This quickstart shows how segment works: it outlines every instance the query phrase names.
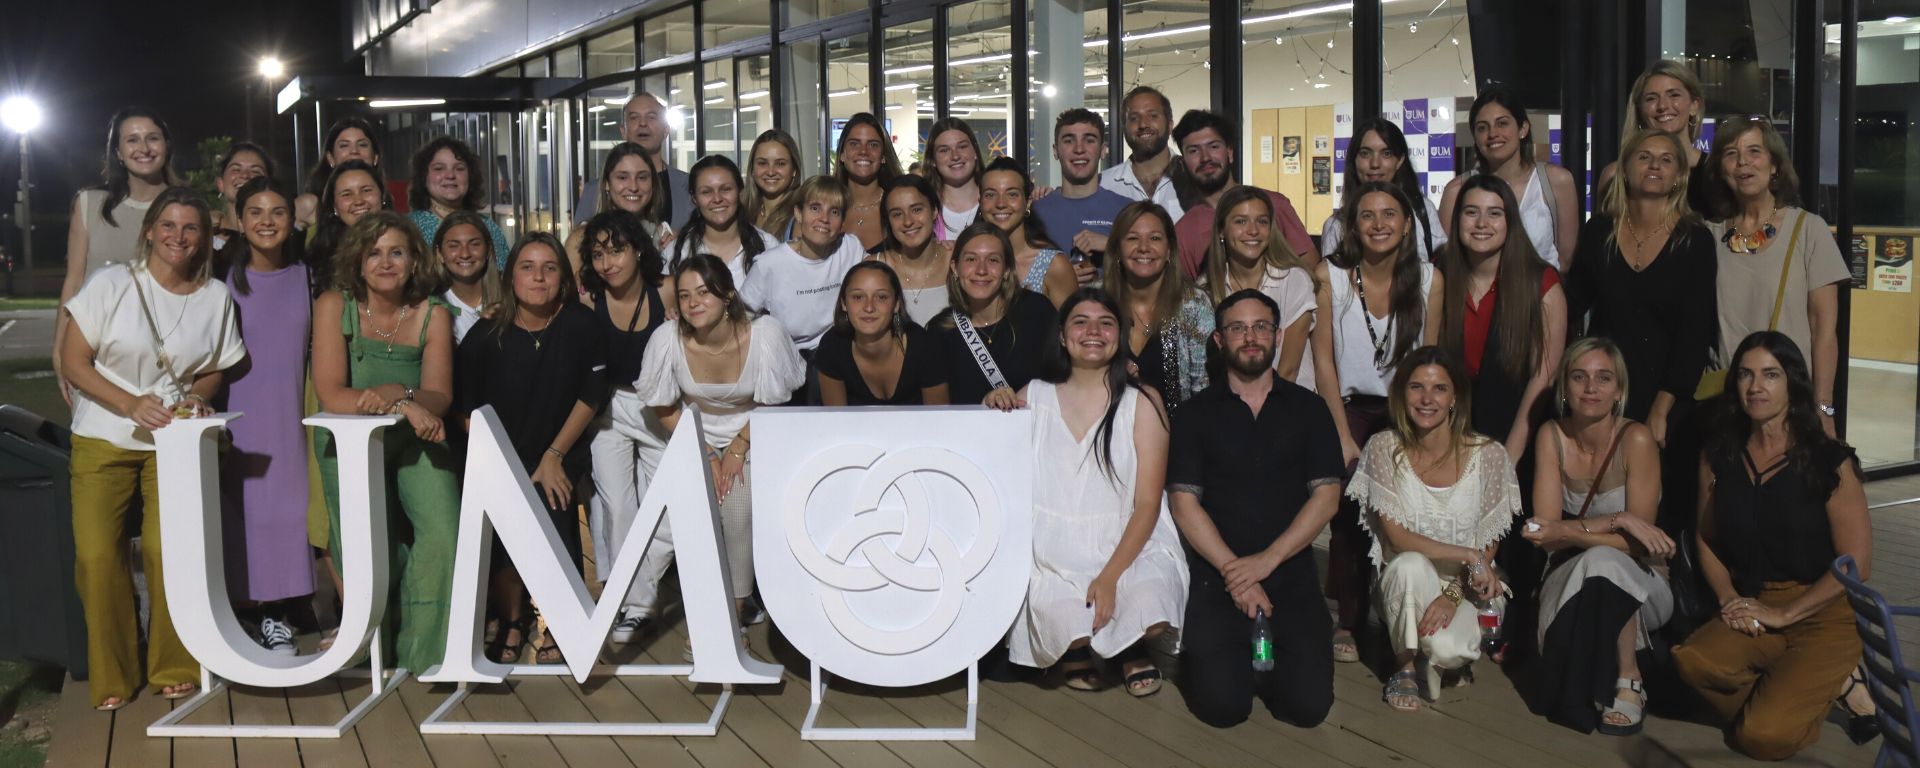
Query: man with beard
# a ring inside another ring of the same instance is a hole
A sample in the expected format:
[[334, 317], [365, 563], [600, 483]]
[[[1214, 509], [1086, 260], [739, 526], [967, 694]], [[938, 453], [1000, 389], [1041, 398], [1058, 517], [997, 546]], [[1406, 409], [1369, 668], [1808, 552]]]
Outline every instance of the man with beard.
[[[1196, 188], [1198, 199], [1190, 201], [1186, 214], [1176, 223], [1176, 234], [1180, 249], [1180, 264], [1190, 281], [1203, 273], [1206, 255], [1213, 236], [1215, 204], [1225, 192], [1239, 185], [1234, 176], [1237, 169], [1235, 154], [1238, 139], [1230, 121], [1216, 113], [1189, 109], [1172, 132], [1182, 152], [1180, 160]], [[1319, 263], [1318, 252], [1300, 218], [1288, 199], [1277, 192], [1267, 191], [1273, 213], [1272, 225], [1305, 266], [1310, 268]]]
[[1182, 218], [1184, 193], [1187, 187], [1186, 170], [1168, 148], [1168, 137], [1172, 119], [1170, 102], [1164, 94], [1151, 86], [1138, 86], [1128, 92], [1123, 102], [1124, 138], [1130, 154], [1127, 161], [1108, 169], [1100, 174], [1100, 186], [1134, 201], [1149, 200], [1165, 208], [1176, 222]]
[[1081, 286], [1094, 281], [1115, 216], [1132, 200], [1099, 184], [1099, 163], [1106, 150], [1104, 121], [1096, 113], [1084, 108], [1074, 108], [1061, 113], [1056, 120], [1053, 149], [1061, 168], [1062, 184], [1058, 190], [1033, 202], [1032, 209], [1050, 239], [1072, 249], [1075, 276]]
[[[1173, 517], [1186, 544], [1191, 578], [1183, 632], [1183, 689], [1189, 710], [1204, 723], [1225, 728], [1246, 720], [1256, 693], [1276, 719], [1304, 728], [1322, 723], [1333, 701], [1331, 622], [1320, 588], [1310, 545], [1338, 508], [1343, 462], [1331, 416], [1319, 396], [1278, 376], [1273, 369], [1279, 308], [1272, 299], [1250, 288], [1225, 297], [1217, 310], [1213, 340], [1226, 360], [1226, 374], [1173, 413], [1166, 481]], [[1251, 639], [1256, 615], [1264, 614], [1272, 631], [1272, 671], [1253, 671]]]

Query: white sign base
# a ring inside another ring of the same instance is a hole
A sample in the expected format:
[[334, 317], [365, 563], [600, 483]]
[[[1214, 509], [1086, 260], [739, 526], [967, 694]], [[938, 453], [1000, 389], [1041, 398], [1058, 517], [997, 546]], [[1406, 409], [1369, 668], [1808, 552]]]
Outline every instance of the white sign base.
[[[620, 736], [668, 736], [711, 737], [717, 734], [734, 692], [732, 685], [725, 685], [708, 720], [696, 722], [643, 722], [621, 723], [595, 722], [544, 722], [464, 721], [446, 719], [474, 690], [474, 683], [458, 683], [455, 692], [419, 723], [420, 733], [431, 735]], [[689, 677], [693, 670], [692, 664], [678, 665], [655, 664], [651, 665], [595, 665], [592, 670], [594, 676], [656, 676]], [[554, 665], [511, 665], [509, 678], [544, 676], [563, 677], [573, 675], [566, 667]]]
[[973, 741], [976, 737], [978, 698], [978, 662], [967, 667], [967, 707], [964, 726], [955, 728], [924, 727], [920, 728], [875, 727], [823, 727], [815, 725], [827, 687], [826, 677], [830, 673], [813, 663], [810, 687], [810, 705], [801, 728], [801, 739], [811, 741]]
[[146, 733], [150, 738], [260, 738], [339, 739], [410, 676], [404, 667], [385, 671], [382, 658], [380, 630], [375, 629], [369, 670], [343, 670], [336, 674], [341, 677], [367, 676], [371, 681], [371, 692], [337, 721], [329, 725], [245, 724], [238, 723], [192, 724], [183, 722], [202, 706], [236, 684], [218, 677], [203, 667], [199, 692], [174, 708], [166, 715], [148, 726]]

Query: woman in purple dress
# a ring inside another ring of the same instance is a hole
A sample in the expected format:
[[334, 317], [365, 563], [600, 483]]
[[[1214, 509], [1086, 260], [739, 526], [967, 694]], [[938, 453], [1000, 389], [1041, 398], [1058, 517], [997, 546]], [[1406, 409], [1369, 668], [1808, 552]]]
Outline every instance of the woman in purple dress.
[[312, 549], [307, 537], [307, 445], [302, 424], [310, 325], [309, 270], [293, 252], [292, 198], [268, 178], [257, 178], [243, 185], [234, 198], [243, 237], [231, 240], [220, 262], [239, 317], [242, 339], [248, 342], [249, 357], [229, 372], [222, 411], [243, 413], [245, 417], [231, 422], [232, 448], [226, 453], [223, 480], [227, 574], [231, 594], [255, 639], [272, 652], [295, 654], [294, 635], [287, 615], [296, 600], [314, 593]]

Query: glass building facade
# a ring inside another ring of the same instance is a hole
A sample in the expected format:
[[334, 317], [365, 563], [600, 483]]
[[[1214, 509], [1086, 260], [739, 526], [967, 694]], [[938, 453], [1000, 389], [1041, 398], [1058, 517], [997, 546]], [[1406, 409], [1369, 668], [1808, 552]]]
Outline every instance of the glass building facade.
[[1407, 132], [1416, 168], [1434, 200], [1458, 168], [1455, 149], [1472, 144], [1465, 113], [1478, 88], [1499, 82], [1516, 90], [1532, 114], [1539, 152], [1587, 180], [1615, 154], [1627, 87], [1656, 58], [1678, 59], [1700, 76], [1709, 114], [1767, 115], [1788, 135], [1809, 206], [1832, 223], [1853, 260], [1854, 280], [1843, 296], [1841, 334], [1848, 361], [1837, 387], [1849, 439], [1876, 476], [1917, 470], [1916, 364], [1920, 362], [1920, 299], [1912, 289], [1912, 254], [1920, 245], [1920, 0], [1560, 0], [1504, 3], [1461, 0], [792, 0], [355, 0], [346, 4], [352, 48], [372, 78], [516, 78], [530, 82], [512, 106], [416, 107], [383, 115], [397, 145], [407, 150], [442, 132], [466, 138], [490, 158], [494, 210], [518, 227], [566, 229], [580, 210], [579, 195], [621, 133], [619, 106], [638, 89], [669, 103], [669, 161], [683, 168], [707, 153], [743, 160], [758, 133], [778, 126], [797, 137], [806, 169], [825, 171], [841, 125], [858, 111], [880, 115], [904, 165], [922, 157], [930, 124], [949, 115], [968, 119], [988, 156], [1009, 155], [1027, 162], [1040, 185], [1058, 183], [1050, 152], [1052, 115], [1081, 105], [1110, 118], [1110, 162], [1124, 157], [1115, 100], [1138, 84], [1164, 90], [1177, 112], [1206, 107], [1238, 117], [1240, 179], [1287, 194], [1314, 233], [1337, 204], [1351, 125], [1356, 117], [1384, 112]]

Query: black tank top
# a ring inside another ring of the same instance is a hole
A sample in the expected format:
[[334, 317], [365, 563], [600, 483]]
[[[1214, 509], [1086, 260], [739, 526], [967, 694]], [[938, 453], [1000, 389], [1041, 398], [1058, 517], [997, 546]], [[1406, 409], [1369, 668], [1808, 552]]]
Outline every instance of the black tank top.
[[605, 293], [596, 294], [593, 311], [599, 328], [607, 335], [607, 382], [611, 387], [630, 388], [639, 375], [645, 350], [652, 334], [663, 322], [665, 313], [655, 286], [647, 285], [644, 289], [646, 320], [644, 327], [636, 328], [639, 324], [637, 317], [617, 322], [610, 315]]

